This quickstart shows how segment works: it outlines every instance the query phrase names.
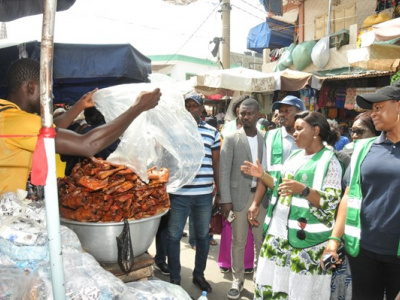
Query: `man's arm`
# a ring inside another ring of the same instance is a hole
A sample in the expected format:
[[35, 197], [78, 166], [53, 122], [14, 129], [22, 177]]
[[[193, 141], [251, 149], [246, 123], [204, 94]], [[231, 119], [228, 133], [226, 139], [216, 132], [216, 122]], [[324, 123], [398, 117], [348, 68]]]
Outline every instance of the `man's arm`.
[[142, 92], [138, 97], [134, 104], [125, 112], [115, 119], [104, 125], [98, 127], [83, 135], [80, 135], [69, 130], [61, 129], [63, 128], [58, 129], [55, 139], [56, 152], [60, 154], [82, 156], [88, 157], [96, 154], [117, 140], [128, 127], [136, 117], [145, 111], [153, 108], [157, 105], [161, 95], [160, 89], [156, 89], [151, 92]]
[[221, 213], [225, 219], [228, 217], [229, 211], [233, 209], [233, 206], [231, 196], [230, 185], [232, 168], [233, 154], [234, 143], [234, 139], [232, 135], [228, 134], [224, 139], [222, 145], [220, 160], [219, 184], [220, 184], [221, 197], [220, 201]]
[[83, 110], [89, 107], [93, 107], [94, 105], [92, 98], [93, 94], [98, 90], [97, 88], [82, 96], [71, 108], [59, 116], [55, 118], [54, 118], [53, 122], [57, 127], [62, 128], [67, 128]]
[[214, 176], [214, 181], [216, 189], [216, 201], [215, 205], [219, 205], [220, 197], [220, 192], [219, 177], [219, 173], [220, 155], [220, 149], [217, 149], [212, 151], [212, 165]]

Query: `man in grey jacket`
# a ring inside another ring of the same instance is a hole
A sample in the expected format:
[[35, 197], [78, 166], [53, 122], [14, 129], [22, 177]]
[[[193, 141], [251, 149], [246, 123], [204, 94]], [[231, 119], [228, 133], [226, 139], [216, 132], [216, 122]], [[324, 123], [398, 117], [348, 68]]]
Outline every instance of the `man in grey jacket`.
[[[247, 212], [253, 201], [256, 184], [256, 180], [251, 177], [241, 172], [240, 167], [246, 159], [255, 162], [257, 158], [261, 161], [265, 153], [265, 147], [264, 134], [259, 130], [256, 127], [259, 116], [259, 106], [257, 100], [248, 97], [240, 106], [239, 113], [239, 117], [242, 124], [242, 128], [228, 134], [224, 137], [220, 158], [220, 185], [221, 199], [220, 203], [223, 216], [227, 219], [231, 210], [237, 216], [232, 222], [232, 263], [233, 283], [227, 295], [228, 299], [238, 299], [243, 288], [244, 274], [244, 255], [248, 232], [249, 224], [247, 217]], [[252, 227], [256, 251], [254, 260], [257, 260], [262, 243], [262, 226]], [[266, 209], [260, 211], [258, 218], [259, 223], [263, 224], [266, 212]], [[267, 207], [267, 200], [262, 203]]]

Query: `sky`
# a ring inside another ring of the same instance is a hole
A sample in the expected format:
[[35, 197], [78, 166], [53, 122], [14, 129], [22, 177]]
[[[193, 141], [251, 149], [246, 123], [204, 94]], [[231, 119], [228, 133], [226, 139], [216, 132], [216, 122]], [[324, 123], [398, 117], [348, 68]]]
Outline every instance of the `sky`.
[[[214, 45], [209, 43], [216, 37], [222, 37], [222, 24], [219, 0], [199, 0], [186, 6], [169, 4], [161, 0], [76, 0], [75, 4], [68, 11], [56, 12], [54, 41], [61, 43], [93, 43], [97, 44], [130, 43], [138, 50], [146, 56], [153, 55], [178, 54], [207, 59], [216, 59], [210, 54]], [[247, 35], [251, 28], [265, 21], [266, 13], [259, 0], [231, 0], [231, 41], [230, 48], [231, 52], [243, 53], [246, 49]], [[7, 23], [7, 39], [0, 42], [21, 42], [41, 39], [42, 21], [42, 15], [26, 17]]]

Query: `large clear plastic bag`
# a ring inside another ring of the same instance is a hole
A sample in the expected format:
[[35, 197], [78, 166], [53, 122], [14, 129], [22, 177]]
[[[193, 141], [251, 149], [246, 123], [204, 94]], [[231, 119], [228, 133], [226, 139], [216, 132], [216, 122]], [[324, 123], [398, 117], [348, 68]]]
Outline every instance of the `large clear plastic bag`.
[[35, 275], [21, 269], [11, 266], [4, 266], [0, 265], [0, 299], [12, 300], [31, 299], [43, 300], [47, 299], [47, 296], [43, 281]]
[[311, 53], [311, 57], [314, 64], [316, 66], [321, 69], [322, 69], [328, 64], [330, 56], [330, 52], [329, 48], [330, 40], [329, 36], [320, 39], [313, 48]]
[[146, 281], [142, 281], [132, 282], [126, 284], [133, 296], [134, 296], [139, 300], [188, 300], [192, 299], [185, 290], [181, 287], [177, 285], [167, 282], [159, 280], [150, 280]]
[[153, 166], [158, 168], [165, 167], [169, 169], [170, 177], [167, 187], [167, 192], [173, 192], [192, 181], [200, 167], [204, 156], [204, 145], [197, 128], [197, 124], [189, 112], [185, 109], [183, 95], [174, 83], [166, 81], [157, 83], [126, 84], [103, 89], [95, 93], [93, 98], [95, 105], [105, 117], [106, 123], [114, 119], [124, 112], [133, 104], [140, 92], [145, 91], [150, 91], [157, 87], [161, 89], [162, 95], [161, 99], [156, 107], [139, 115], [126, 130], [117, 149], [109, 156], [107, 160], [114, 163], [127, 165], [137, 173], [143, 181], [147, 181], [147, 169]]

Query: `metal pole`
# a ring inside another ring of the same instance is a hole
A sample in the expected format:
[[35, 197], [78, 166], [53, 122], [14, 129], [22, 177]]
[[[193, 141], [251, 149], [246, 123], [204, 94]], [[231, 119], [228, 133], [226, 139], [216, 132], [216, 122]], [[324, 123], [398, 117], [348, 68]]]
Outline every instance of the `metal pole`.
[[221, 8], [222, 14], [222, 42], [221, 40], [222, 45], [221, 58], [222, 64], [224, 69], [229, 69], [230, 67], [230, 13], [231, 9], [230, 0], [222, 0]]
[[327, 32], [327, 36], [329, 37], [331, 33], [331, 20], [332, 4], [332, 0], [329, 0], [329, 4], [328, 17]]
[[[52, 286], [54, 299], [58, 300], [62, 300], [66, 299], [63, 264], [61, 245], [60, 222], [56, 176], [55, 157], [55, 143], [54, 138], [45, 137], [44, 141], [48, 167], [48, 173], [44, 190], [45, 190], [46, 219], [47, 225], [49, 248]], [[57, 0], [44, 0], [44, 6], [40, 62], [40, 96], [42, 123], [42, 127], [50, 129], [53, 125], [53, 95], [52, 91], [53, 75], [54, 26], [57, 4]]]

